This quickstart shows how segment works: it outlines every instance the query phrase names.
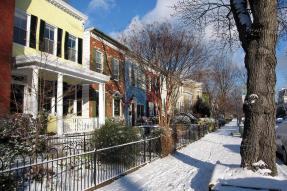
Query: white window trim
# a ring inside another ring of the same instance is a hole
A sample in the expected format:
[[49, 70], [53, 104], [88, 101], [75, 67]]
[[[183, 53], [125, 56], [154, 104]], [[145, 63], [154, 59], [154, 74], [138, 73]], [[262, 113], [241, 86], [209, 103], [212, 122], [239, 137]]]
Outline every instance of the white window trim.
[[120, 111], [119, 116], [115, 116], [114, 110], [115, 112], [114, 107], [114, 102], [115, 98], [113, 98], [112, 101], [112, 109], [113, 117], [121, 117], [122, 115], [122, 108], [121, 99], [117, 98], [120, 100], [120, 105], [119, 103], [120, 106], [119, 111], [119, 113]]
[[[45, 28], [47, 24], [48, 25], [54, 28], [54, 39], [53, 50], [53, 54], [51, 54], [56, 56], [57, 54], [57, 27], [56, 26], [51, 24], [47, 22], [45, 24]], [[44, 52], [48, 54], [50, 53]]]
[[[26, 41], [25, 45], [23, 45], [21, 46], [29, 47], [30, 39], [30, 33], [31, 19], [31, 15], [24, 11], [20, 9], [16, 8], [14, 13], [14, 17], [17, 16], [22, 17], [26, 17]], [[14, 41], [13, 39], [13, 43], [18, 43], [17, 44], [19, 43], [15, 42]], [[13, 26], [14, 28], [14, 25]]]
[[76, 53], [75, 57], [75, 61], [74, 61], [67, 59], [68, 60], [72, 62], [78, 63], [79, 65], [78, 60], [78, 37], [70, 33], [69, 33], [68, 37], [68, 41], [70, 37], [75, 39], [75, 55]]
[[79, 64], [78, 61], [78, 37], [74, 36], [76, 39], [76, 40], [75, 44], [76, 42], [75, 47], [76, 45], [75, 50], [76, 48], [75, 62]]
[[[101, 73], [103, 73], [103, 69], [104, 59], [104, 55], [99, 49], [95, 49], [96, 52], [101, 54]], [[96, 60], [96, 54], [94, 59]], [[96, 69], [97, 69], [97, 68], [96, 67]]]
[[31, 21], [31, 15], [28, 15], [27, 13], [27, 19], [26, 32], [27, 30], [26, 35], [26, 47], [29, 47], [30, 41], [30, 35]]
[[117, 63], [118, 67], [118, 76], [117, 74], [118, 79], [114, 79], [114, 80], [119, 81], [119, 76], [120, 78], [119, 74], [120, 76], [120, 64], [119, 59], [112, 57], [112, 75], [114, 75], [114, 70], [113, 61], [114, 59]]
[[58, 29], [56, 26], [54, 29], [54, 48], [53, 55], [56, 56], [57, 56], [57, 48], [58, 34]]

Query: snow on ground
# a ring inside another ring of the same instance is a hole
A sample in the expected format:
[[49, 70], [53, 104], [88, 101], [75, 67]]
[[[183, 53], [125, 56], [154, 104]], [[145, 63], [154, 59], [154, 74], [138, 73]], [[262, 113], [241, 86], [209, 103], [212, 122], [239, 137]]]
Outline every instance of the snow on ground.
[[[229, 136], [231, 132], [238, 131], [236, 125], [236, 121], [233, 121], [216, 132], [207, 135], [203, 138], [178, 151], [173, 155], [157, 160], [147, 165], [132, 173], [121, 178], [106, 186], [99, 189], [101, 191], [137, 191], [141, 190], [156, 191], [177, 191], [190, 190], [203, 191], [207, 191], [209, 182], [210, 182], [215, 165], [219, 164], [230, 170], [227, 176], [231, 176], [235, 174], [240, 166], [240, 153], [239, 155], [241, 139], [242, 138]], [[274, 181], [287, 186], [287, 173], [284, 175], [282, 171], [285, 167], [281, 162], [278, 167], [280, 177]], [[241, 181], [244, 181], [244, 177], [242, 177]], [[252, 180], [256, 181], [257, 179]]]

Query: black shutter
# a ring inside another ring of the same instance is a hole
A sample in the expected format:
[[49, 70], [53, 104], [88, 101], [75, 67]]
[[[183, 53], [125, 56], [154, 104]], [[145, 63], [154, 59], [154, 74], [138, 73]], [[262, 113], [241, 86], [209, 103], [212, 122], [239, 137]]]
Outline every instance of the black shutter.
[[65, 59], [68, 59], [68, 42], [69, 34], [67, 31], [65, 34], [65, 38], [64, 51]]
[[83, 40], [80, 38], [78, 38], [78, 63], [81, 64], [82, 64], [82, 58], [83, 44]]
[[41, 20], [40, 23], [40, 29], [39, 44], [39, 49], [40, 51], [44, 51], [44, 37], [45, 25], [45, 21]]
[[57, 35], [57, 56], [60, 57], [62, 56], [62, 38], [63, 30], [60, 28], [58, 28]]
[[30, 33], [30, 39], [29, 46], [32, 48], [36, 48], [36, 38], [37, 24], [38, 18], [36, 16], [32, 15], [31, 14], [31, 18]]

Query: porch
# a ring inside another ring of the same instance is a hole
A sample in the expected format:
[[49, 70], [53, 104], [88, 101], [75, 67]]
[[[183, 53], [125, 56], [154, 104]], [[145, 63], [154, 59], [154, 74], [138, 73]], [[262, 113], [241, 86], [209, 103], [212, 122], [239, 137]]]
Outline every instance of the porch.
[[[57, 60], [51, 60], [47, 59], [44, 63], [41, 58], [36, 56], [24, 57], [16, 57], [16, 66], [13, 70], [13, 75], [12, 98], [15, 98], [16, 107], [21, 108], [16, 111], [31, 114], [35, 118], [41, 115], [47, 116], [47, 132], [54, 132], [58, 135], [78, 133], [89, 132], [103, 125], [105, 120], [105, 82], [109, 80], [109, 76], [94, 72], [81, 65], [78, 66], [73, 63], [61, 63]], [[98, 86], [96, 101], [91, 101], [89, 90], [91, 84], [97, 84]], [[97, 112], [91, 112], [91, 108], [95, 110], [96, 107]], [[11, 110], [15, 109], [15, 105]]]

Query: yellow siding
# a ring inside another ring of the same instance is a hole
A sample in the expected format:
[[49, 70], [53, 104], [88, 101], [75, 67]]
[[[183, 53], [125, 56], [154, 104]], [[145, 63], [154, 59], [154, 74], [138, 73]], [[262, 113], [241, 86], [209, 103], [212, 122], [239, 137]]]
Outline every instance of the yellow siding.
[[[28, 14], [34, 15], [38, 17], [36, 40], [37, 42], [36, 49], [39, 50], [39, 41], [40, 23], [40, 19], [44, 20], [47, 23], [58, 28], [63, 29], [62, 44], [62, 58], [64, 58], [64, 46], [65, 32], [67, 31], [72, 35], [78, 38], [83, 38], [84, 29], [83, 22], [70, 15], [61, 9], [50, 3], [46, 0], [16, 0], [16, 8], [22, 10]], [[24, 54], [28, 55], [35, 54], [40, 51], [27, 47], [24, 47], [15, 43], [14, 42], [13, 49], [13, 56]]]

